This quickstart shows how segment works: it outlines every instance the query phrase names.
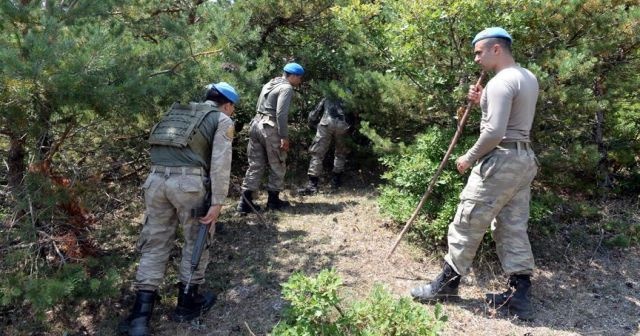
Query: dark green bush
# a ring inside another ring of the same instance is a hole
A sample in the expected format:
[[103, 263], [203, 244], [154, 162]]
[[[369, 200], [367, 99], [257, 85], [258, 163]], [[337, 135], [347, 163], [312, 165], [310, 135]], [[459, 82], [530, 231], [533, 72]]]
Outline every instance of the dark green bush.
[[[424, 133], [417, 136], [414, 143], [408, 146], [398, 145], [395, 151], [390, 151], [381, 154], [381, 162], [388, 169], [382, 176], [386, 183], [380, 187], [380, 195], [378, 199], [382, 212], [399, 223], [406, 221], [414, 211], [443, 158], [453, 136], [453, 130], [445, 130], [435, 126], [430, 128]], [[416, 221], [414, 230], [429, 244], [440, 244], [444, 242], [448, 225], [455, 213], [459, 199], [459, 194], [462, 189], [467, 177], [459, 174], [452, 165], [448, 164], [442, 172], [430, 196]], [[449, 163], [455, 162], [456, 157], [465, 151], [473, 141], [473, 137], [464, 138], [458, 143], [454, 152], [449, 159]], [[390, 148], [389, 144], [384, 144], [375, 137], [371, 137], [372, 141], [386, 148]]]

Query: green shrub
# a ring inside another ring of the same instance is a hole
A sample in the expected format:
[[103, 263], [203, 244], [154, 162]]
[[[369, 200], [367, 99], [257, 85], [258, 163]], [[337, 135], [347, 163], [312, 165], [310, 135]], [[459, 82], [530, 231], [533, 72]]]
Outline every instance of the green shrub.
[[559, 229], [559, 223], [554, 219], [554, 215], [563, 208], [564, 201], [554, 193], [546, 192], [547, 193], [533, 194], [530, 204], [530, 211], [529, 226], [535, 231], [540, 233], [545, 236], [550, 236], [556, 233]]
[[[402, 144], [397, 146], [395, 151], [381, 152], [381, 162], [387, 169], [382, 177], [386, 182], [380, 188], [380, 195], [378, 199], [383, 214], [387, 215], [397, 222], [404, 222], [410, 217], [421, 199], [445, 154], [453, 135], [453, 130], [444, 130], [439, 127], [431, 127], [424, 133], [416, 137], [415, 142], [407, 147]], [[455, 213], [459, 199], [459, 195], [466, 179], [466, 175], [461, 175], [450, 165], [442, 171], [432, 192], [420, 213], [414, 226], [414, 230], [429, 244], [442, 244], [445, 239], [448, 225]], [[475, 137], [462, 138], [449, 160], [450, 164], [470, 146]], [[380, 143], [381, 148], [390, 149], [389, 143]], [[370, 137], [376, 144], [377, 137]]]
[[279, 325], [274, 334], [279, 335], [316, 335], [320, 334], [331, 335], [336, 335], [338, 330], [335, 324], [335, 310], [339, 311], [338, 305], [340, 301], [338, 294], [338, 288], [342, 285], [341, 281], [335, 272], [324, 270], [315, 278], [306, 277], [303, 273], [294, 273], [283, 286], [282, 295], [290, 304], [285, 314], [290, 324]]
[[370, 295], [366, 300], [357, 302], [353, 306], [349, 312], [348, 320], [358, 331], [353, 334], [362, 335], [437, 335], [439, 331], [447, 320], [447, 316], [443, 315], [442, 306], [438, 304], [434, 307], [434, 311], [432, 314], [421, 305], [416, 303], [407, 297], [399, 299], [393, 298], [391, 294], [378, 284]]
[[114, 297], [119, 293], [120, 277], [118, 270], [114, 268], [103, 270], [96, 270], [96, 274], [90, 275], [85, 266], [81, 264], [65, 264], [58, 270], [48, 274], [43, 272], [37, 276], [33, 276], [21, 271], [16, 271], [5, 275], [0, 281], [0, 306], [31, 309], [38, 319], [44, 319], [43, 313], [57, 305], [74, 303], [83, 300], [98, 301], [107, 297]]
[[602, 227], [607, 236], [605, 243], [607, 246], [625, 248], [640, 243], [640, 224], [633, 222], [631, 214], [627, 218], [615, 220], [611, 220], [604, 223]]
[[407, 298], [395, 299], [385, 290], [380, 286], [376, 286], [370, 296], [362, 301], [356, 301], [348, 308], [341, 308], [342, 301], [338, 294], [342, 282], [334, 270], [323, 270], [314, 278], [298, 273], [291, 276], [283, 286], [283, 296], [290, 304], [285, 313], [285, 320], [278, 324], [271, 333], [275, 335], [369, 335], [373, 336], [378, 335], [436, 335], [448, 318], [443, 314], [441, 305], [436, 305], [433, 313]]

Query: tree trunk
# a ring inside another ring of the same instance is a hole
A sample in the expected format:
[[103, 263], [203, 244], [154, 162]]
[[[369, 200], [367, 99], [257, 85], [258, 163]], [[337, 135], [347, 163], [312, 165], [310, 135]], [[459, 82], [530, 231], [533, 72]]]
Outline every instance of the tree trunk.
[[42, 98], [35, 98], [41, 100], [35, 102], [34, 106], [38, 113], [38, 117], [37, 121], [38, 125], [38, 131], [39, 135], [36, 143], [37, 147], [35, 152], [36, 156], [36, 161], [41, 161], [47, 158], [51, 149], [52, 142], [51, 131], [51, 124], [52, 108], [46, 99]]
[[8, 174], [8, 183], [10, 191], [15, 198], [15, 194], [19, 191], [23, 181], [25, 171], [26, 171], [25, 157], [26, 155], [24, 145], [24, 138], [20, 137], [13, 133], [10, 133], [10, 146], [8, 154], [8, 165], [9, 169]]
[[[599, 106], [596, 111], [595, 115], [594, 136], [594, 140], [597, 146], [600, 156], [597, 167], [598, 186], [602, 196], [606, 196], [607, 192], [612, 186], [611, 178], [609, 172], [609, 164], [608, 153], [605, 142], [603, 137], [605, 120], [604, 115], [604, 107]], [[596, 101], [600, 101], [604, 95], [604, 90], [601, 78], [597, 78], [595, 84], [595, 89]]]

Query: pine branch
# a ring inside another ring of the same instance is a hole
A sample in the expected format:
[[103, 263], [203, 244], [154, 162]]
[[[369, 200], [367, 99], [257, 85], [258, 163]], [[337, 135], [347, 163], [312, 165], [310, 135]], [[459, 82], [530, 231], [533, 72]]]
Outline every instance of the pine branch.
[[164, 70], [153, 73], [148, 77], [153, 77], [159, 75], [171, 73], [175, 73], [176, 69], [181, 65], [191, 59], [195, 59], [200, 56], [204, 56], [221, 52], [222, 50], [220, 49], [216, 49], [218, 50], [213, 50], [201, 52], [200, 53], [192, 54], [191, 56], [180, 61], [175, 64], [169, 69]]

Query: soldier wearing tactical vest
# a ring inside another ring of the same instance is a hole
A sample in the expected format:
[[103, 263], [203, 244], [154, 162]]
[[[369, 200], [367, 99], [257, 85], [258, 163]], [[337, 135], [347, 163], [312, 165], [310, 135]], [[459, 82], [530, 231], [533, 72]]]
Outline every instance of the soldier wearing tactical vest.
[[251, 212], [251, 204], [254, 208], [259, 209], [253, 203], [253, 192], [259, 189], [260, 184], [265, 168], [269, 168], [269, 175], [267, 187], [268, 195], [267, 208], [274, 210], [280, 210], [289, 206], [289, 202], [280, 199], [279, 194], [284, 186], [284, 178], [286, 171], [286, 159], [289, 148], [288, 129], [288, 113], [291, 100], [294, 93], [293, 87], [301, 84], [304, 71], [303, 67], [296, 63], [288, 63], [283, 68], [284, 72], [283, 76], [272, 79], [262, 88], [257, 104], [257, 114], [250, 123], [247, 153], [249, 166], [243, 181], [241, 197], [237, 209], [240, 214], [245, 214]]
[[[136, 290], [136, 299], [130, 315], [120, 324], [119, 331], [132, 336], [149, 335], [149, 323], [155, 302], [158, 297], [157, 290], [163, 280], [175, 237], [177, 225], [181, 225], [185, 241], [182, 251], [182, 258], [180, 263], [177, 306], [171, 317], [174, 321], [183, 322], [193, 319], [209, 310], [215, 302], [215, 295], [211, 293], [198, 293], [198, 286], [203, 283], [209, 257], [207, 248], [202, 254], [199, 265], [193, 276], [185, 294], [185, 287], [189, 281], [191, 256], [198, 231], [198, 221], [205, 224], [215, 224], [228, 192], [232, 154], [232, 141], [234, 134], [234, 124], [231, 117], [239, 97], [234, 88], [225, 82], [208, 85], [204, 103], [174, 104], [166, 115], [152, 130], [149, 139], [150, 145], [151, 171], [143, 186], [146, 206], [144, 223], [138, 243], [141, 256], [134, 286]], [[208, 189], [210, 189], [211, 201], [206, 215], [201, 218], [194, 218], [191, 211], [202, 206]]]
[[[322, 165], [325, 155], [333, 142], [335, 143], [334, 160], [332, 172], [331, 185], [334, 190], [341, 186], [342, 175], [344, 171], [346, 159], [349, 151], [346, 141], [346, 137], [349, 130], [354, 122], [351, 114], [347, 112], [342, 101], [338, 99], [323, 98], [316, 107], [310, 114], [309, 127], [316, 127], [316, 134], [312, 144], [309, 150], [311, 157], [308, 173], [308, 182], [304, 188], [297, 190], [300, 195], [311, 195], [318, 192], [318, 186], [319, 178], [322, 172]], [[321, 116], [320, 120], [312, 120], [316, 115]]]

